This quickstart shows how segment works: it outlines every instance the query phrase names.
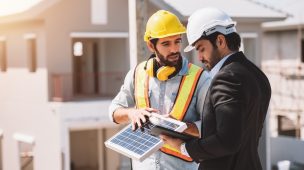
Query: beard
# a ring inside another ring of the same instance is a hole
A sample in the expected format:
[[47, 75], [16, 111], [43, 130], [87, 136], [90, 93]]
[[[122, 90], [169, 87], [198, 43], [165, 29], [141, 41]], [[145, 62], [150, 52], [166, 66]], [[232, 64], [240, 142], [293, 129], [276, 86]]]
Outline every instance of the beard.
[[[172, 53], [166, 56], [165, 56], [161, 54], [157, 51], [155, 53], [158, 58], [160, 62], [159, 63], [164, 66], [177, 67], [179, 67], [181, 65], [182, 61], [182, 57], [180, 52]], [[170, 57], [172, 56], [178, 56], [178, 59], [173, 61], [170, 61]]]
[[203, 66], [203, 68], [207, 68], [209, 71], [222, 59], [219, 51], [218, 48], [213, 48], [211, 54], [210, 60], [209, 61], [205, 60], [202, 60]]

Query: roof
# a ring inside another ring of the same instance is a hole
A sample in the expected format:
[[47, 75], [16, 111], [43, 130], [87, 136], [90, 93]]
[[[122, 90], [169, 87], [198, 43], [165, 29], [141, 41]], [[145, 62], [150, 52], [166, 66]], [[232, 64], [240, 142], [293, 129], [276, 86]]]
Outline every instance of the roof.
[[[28, 0], [24, 1], [14, 0], [1, 0], [0, 3], [0, 16], [4, 16], [16, 13], [19, 13], [25, 11], [34, 5], [38, 3], [42, 0]], [[19, 5], [16, 5], [17, 4]]]
[[263, 28], [266, 30], [280, 30], [293, 29], [297, 29], [301, 24], [303, 27], [304, 23], [304, 9], [303, 11], [304, 1], [302, 0], [256, 0], [267, 5], [271, 6], [276, 9], [284, 11], [289, 14], [289, 16], [286, 20], [278, 22], [273, 22], [265, 23], [263, 24]]
[[[286, 18], [286, 14], [255, 2], [252, 0], [229, 0], [231, 1], [223, 0], [151, 0], [149, 1], [156, 5], [162, 9], [166, 9], [171, 11], [178, 15], [183, 21], [187, 21], [187, 18], [195, 11], [201, 8], [210, 6], [216, 7], [226, 12], [235, 20], [243, 22], [259, 22], [276, 21], [281, 20]], [[25, 20], [30, 20], [37, 19], [42, 12], [51, 6], [62, 0], [40, 0], [37, 4], [25, 11], [21, 13], [14, 14], [9, 16], [1, 17], [0, 15], [0, 24], [4, 23], [15, 22]]]
[[[201, 8], [206, 7], [215, 7], [220, 9], [226, 12], [234, 19], [239, 21], [258, 22], [274, 21], [281, 20], [286, 18], [286, 14], [267, 7], [267, 6], [262, 5], [253, 1], [247, 0], [231, 0], [229, 1], [225, 0], [163, 0], [164, 3], [159, 4], [162, 8], [166, 8], [165, 4], [174, 9], [181, 15], [185, 18], [187, 18], [195, 11]], [[161, 0], [150, 0], [157, 4]]]
[[[0, 16], [0, 24], [7, 23], [15, 22], [19, 21], [28, 20], [33, 20], [39, 17], [39, 14], [46, 10], [47, 9], [61, 0], [41, 0], [39, 1], [35, 1], [38, 2], [34, 4], [33, 3], [31, 7], [21, 12], [18, 12], [7, 15]], [[6, 7], [7, 6], [3, 7], [4, 6], [0, 7], [0, 10], [6, 8]]]

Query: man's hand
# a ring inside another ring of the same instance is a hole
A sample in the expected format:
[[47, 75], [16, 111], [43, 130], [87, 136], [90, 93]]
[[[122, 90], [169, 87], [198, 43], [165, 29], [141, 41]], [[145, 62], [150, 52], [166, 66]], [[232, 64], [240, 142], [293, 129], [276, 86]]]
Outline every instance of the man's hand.
[[131, 122], [132, 126], [132, 130], [136, 130], [137, 128], [141, 128], [146, 121], [147, 121], [147, 118], [151, 116], [151, 112], [157, 112], [157, 110], [152, 108], [146, 108], [144, 109], [128, 109], [128, 117]]
[[176, 138], [173, 138], [169, 136], [165, 135], [160, 135], [159, 137], [162, 139], [165, 144], [167, 144], [176, 149], [180, 152], [181, 144], [185, 142], [184, 141], [180, 139]]

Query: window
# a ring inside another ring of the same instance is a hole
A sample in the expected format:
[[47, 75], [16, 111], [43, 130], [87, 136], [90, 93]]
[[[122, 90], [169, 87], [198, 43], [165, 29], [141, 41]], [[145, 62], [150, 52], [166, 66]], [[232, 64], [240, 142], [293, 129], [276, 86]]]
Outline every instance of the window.
[[7, 68], [7, 64], [6, 53], [6, 43], [4, 38], [0, 38], [0, 71], [5, 72]]
[[79, 41], [78, 41], [74, 43], [73, 48], [73, 52], [74, 56], [82, 56], [83, 54], [83, 43]]
[[18, 154], [20, 162], [19, 164], [20, 170], [34, 170], [34, 156], [33, 152], [34, 142], [34, 138], [30, 136], [22, 134], [16, 133], [14, 135], [15, 140], [17, 140], [18, 148]]
[[37, 56], [36, 52], [37, 54], [36, 47], [36, 38], [35, 34], [26, 34], [24, 37], [26, 41], [27, 51], [28, 63], [28, 67], [30, 72], [36, 72], [37, 66]]
[[300, 132], [301, 128], [300, 121], [300, 117], [296, 117], [292, 119], [286, 116], [282, 115], [278, 115], [277, 119], [278, 127], [278, 135], [284, 136], [288, 136], [293, 137], [300, 138], [301, 130]]

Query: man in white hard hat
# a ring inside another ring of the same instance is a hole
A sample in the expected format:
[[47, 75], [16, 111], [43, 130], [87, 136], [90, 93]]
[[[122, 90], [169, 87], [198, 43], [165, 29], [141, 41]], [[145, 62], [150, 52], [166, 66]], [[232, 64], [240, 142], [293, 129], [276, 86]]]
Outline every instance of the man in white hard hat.
[[[204, 98], [210, 83], [209, 74], [201, 68], [192, 64], [184, 57], [180, 53], [182, 41], [181, 35], [186, 32], [186, 28], [182, 24], [175, 14], [164, 10], [159, 10], [150, 17], [147, 23], [144, 38], [150, 51], [153, 53], [150, 58], [136, 66], [136, 68], [131, 69], [126, 76], [124, 83], [120, 91], [110, 104], [109, 115], [111, 120], [119, 124], [131, 122], [134, 131], [136, 126], [141, 127], [147, 120], [151, 112], [156, 112], [163, 115], [168, 115], [178, 120], [186, 122], [188, 126], [186, 132], [199, 137], [200, 122], [200, 114], [202, 111]], [[162, 148], [146, 159], [142, 162], [132, 160], [132, 168], [135, 170], [172, 170], [179, 169], [186, 170], [197, 169], [198, 165], [188, 156], [182, 154], [169, 145], [164, 145]]]
[[203, 62], [210, 71], [212, 81], [205, 100], [202, 116], [202, 135], [201, 139], [190, 140], [185, 143], [183, 141], [166, 136], [162, 136], [164, 141], [177, 149], [179, 149], [186, 155], [190, 155], [196, 162], [200, 163], [199, 169], [208, 170], [262, 170], [257, 149], [269, 103], [271, 94], [271, 88], [268, 80], [264, 73], [244, 56], [239, 50], [241, 40], [236, 31], [235, 24], [226, 13], [216, 8], [203, 8], [193, 13], [189, 18], [187, 28], [187, 36], [189, 44], [185, 51], [197, 50], [199, 59]]

